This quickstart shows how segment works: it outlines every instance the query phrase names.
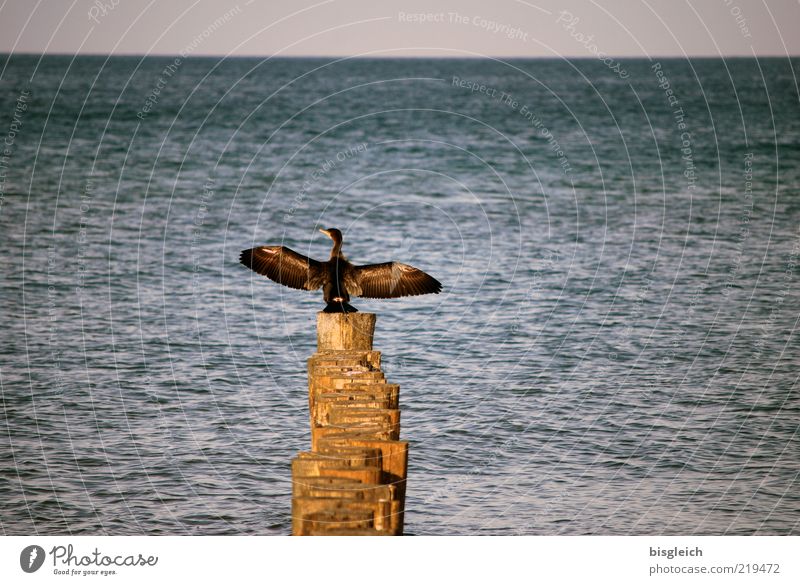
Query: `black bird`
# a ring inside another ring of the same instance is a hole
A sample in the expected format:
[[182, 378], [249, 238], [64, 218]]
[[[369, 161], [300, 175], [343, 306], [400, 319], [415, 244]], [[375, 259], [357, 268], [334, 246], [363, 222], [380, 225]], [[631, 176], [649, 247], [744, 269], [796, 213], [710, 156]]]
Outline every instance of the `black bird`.
[[351, 296], [370, 298], [392, 298], [441, 292], [442, 286], [439, 281], [417, 268], [398, 262], [390, 262], [358, 266], [349, 262], [342, 252], [343, 235], [339, 229], [319, 229], [333, 240], [333, 247], [328, 261], [322, 262], [309, 258], [283, 246], [263, 246], [241, 251], [240, 263], [252, 270], [288, 287], [307, 290], [323, 289], [324, 299], [327, 304], [323, 312], [334, 313], [358, 312], [349, 302]]

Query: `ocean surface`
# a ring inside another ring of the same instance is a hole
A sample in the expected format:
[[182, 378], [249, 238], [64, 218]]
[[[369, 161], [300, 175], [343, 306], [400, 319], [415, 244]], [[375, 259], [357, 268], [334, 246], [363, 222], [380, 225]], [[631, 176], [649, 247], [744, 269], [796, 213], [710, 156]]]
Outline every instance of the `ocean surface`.
[[375, 347], [383, 352], [387, 378], [401, 386], [402, 437], [411, 442], [405, 532], [416, 535], [611, 534], [800, 534], [800, 342], [800, 100], [797, 59], [626, 60], [616, 71], [597, 60], [255, 59], [25, 56], [0, 57], [0, 533], [5, 534], [288, 534], [290, 530], [290, 459], [310, 446], [305, 359], [315, 351], [315, 314], [323, 305], [320, 294], [282, 288], [237, 264], [240, 250], [260, 244], [283, 244], [319, 259], [328, 256], [331, 242], [316, 229], [336, 226], [345, 233], [345, 252], [355, 264], [398, 259], [428, 271], [445, 285], [441, 295], [386, 301], [355, 300], [358, 309], [378, 313]]

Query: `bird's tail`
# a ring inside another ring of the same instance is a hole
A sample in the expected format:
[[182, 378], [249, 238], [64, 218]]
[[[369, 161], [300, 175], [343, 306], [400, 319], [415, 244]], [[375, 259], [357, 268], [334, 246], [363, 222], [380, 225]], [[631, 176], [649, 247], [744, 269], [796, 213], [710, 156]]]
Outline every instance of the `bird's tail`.
[[355, 307], [344, 301], [331, 301], [333, 302], [328, 302], [323, 312], [328, 313], [353, 313], [358, 311]]

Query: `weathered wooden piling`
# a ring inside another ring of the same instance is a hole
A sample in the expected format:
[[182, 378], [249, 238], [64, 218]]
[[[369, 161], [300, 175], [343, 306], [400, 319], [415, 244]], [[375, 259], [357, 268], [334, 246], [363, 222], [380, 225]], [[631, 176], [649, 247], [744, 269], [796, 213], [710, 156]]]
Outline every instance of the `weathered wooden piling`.
[[402, 535], [407, 465], [408, 443], [400, 440], [399, 387], [386, 381], [380, 367], [381, 353], [372, 349], [376, 315], [368, 313], [321, 313], [317, 315], [317, 352], [308, 360], [311, 451], [299, 453], [292, 463], [292, 535]]

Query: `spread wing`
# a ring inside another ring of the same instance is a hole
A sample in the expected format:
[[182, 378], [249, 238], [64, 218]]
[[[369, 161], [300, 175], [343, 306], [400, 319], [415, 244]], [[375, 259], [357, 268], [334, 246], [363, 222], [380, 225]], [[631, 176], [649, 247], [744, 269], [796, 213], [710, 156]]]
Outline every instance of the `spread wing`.
[[309, 258], [283, 246], [263, 246], [241, 251], [240, 262], [247, 267], [260, 274], [268, 277], [274, 281], [289, 287], [298, 289], [313, 290], [319, 289], [323, 285], [325, 273], [322, 263]]
[[352, 271], [347, 275], [345, 283], [349, 293], [356, 296], [371, 298], [392, 298], [441, 292], [442, 286], [440, 282], [426, 273], [412, 266], [396, 262], [386, 262], [386, 263], [358, 266], [354, 266]]

